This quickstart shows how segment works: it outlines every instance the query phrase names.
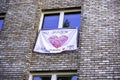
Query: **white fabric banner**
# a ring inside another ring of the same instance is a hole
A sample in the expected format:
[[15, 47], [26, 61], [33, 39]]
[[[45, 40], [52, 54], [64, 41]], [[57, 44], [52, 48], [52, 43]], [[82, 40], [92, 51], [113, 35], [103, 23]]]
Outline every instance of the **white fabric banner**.
[[35, 52], [44, 53], [59, 53], [63, 51], [69, 50], [73, 50], [77, 49], [77, 31], [79, 30], [75, 29], [55, 29], [51, 30], [42, 30], [39, 32], [35, 47], [34, 46], [34, 50]]

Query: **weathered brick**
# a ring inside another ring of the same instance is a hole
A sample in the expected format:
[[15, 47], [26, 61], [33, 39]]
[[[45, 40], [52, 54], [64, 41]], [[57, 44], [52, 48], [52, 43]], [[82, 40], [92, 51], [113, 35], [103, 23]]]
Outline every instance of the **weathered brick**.
[[[76, 70], [78, 75], [78, 80], [119, 80], [120, 78], [120, 24], [120, 4], [119, 6], [120, 2], [119, 0], [0, 0], [0, 13], [6, 13], [4, 25], [1, 31], [0, 32], [0, 80], [28, 80], [29, 73], [32, 71], [64, 71], [68, 70], [69, 71]], [[63, 52], [59, 54], [40, 54], [33, 52], [33, 49], [35, 42], [39, 25], [42, 10], [60, 10], [68, 8], [79, 8], [77, 7], [81, 7], [81, 26], [79, 34], [79, 44], [78, 50], [74, 51], [67, 52]]]

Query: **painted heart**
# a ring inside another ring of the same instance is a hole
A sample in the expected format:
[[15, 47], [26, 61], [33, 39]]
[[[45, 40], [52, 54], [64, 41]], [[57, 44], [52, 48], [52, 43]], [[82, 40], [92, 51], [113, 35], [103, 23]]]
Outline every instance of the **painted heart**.
[[63, 35], [59, 37], [54, 35], [54, 36], [49, 37], [48, 39], [51, 44], [56, 48], [58, 48], [62, 46], [68, 39], [69, 38], [65, 35]]

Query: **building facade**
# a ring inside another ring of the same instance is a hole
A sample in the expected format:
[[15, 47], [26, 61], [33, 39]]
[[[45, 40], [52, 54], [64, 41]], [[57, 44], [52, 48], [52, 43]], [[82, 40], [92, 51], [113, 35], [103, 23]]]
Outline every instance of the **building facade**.
[[[42, 80], [56, 80], [111, 80], [120, 80], [120, 4], [119, 6], [120, 2], [119, 0], [0, 0], [0, 18], [1, 22], [0, 33], [0, 80]], [[41, 30], [43, 14], [47, 13], [63, 13], [68, 11], [69, 13], [72, 12], [80, 12], [80, 26], [78, 34], [78, 44], [77, 42], [78, 49], [73, 51], [67, 51], [59, 53], [52, 54], [37, 53], [33, 51], [36, 41], [36, 39], [38, 35], [38, 30]]]

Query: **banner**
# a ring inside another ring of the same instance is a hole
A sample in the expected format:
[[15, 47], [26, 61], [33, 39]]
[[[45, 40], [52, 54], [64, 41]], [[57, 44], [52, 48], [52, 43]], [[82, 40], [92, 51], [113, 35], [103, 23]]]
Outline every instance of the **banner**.
[[73, 50], [77, 49], [77, 31], [79, 30], [75, 29], [54, 29], [52, 30], [41, 30], [38, 35], [38, 36], [34, 49], [35, 52], [44, 53], [59, 53], [63, 51], [69, 50]]

